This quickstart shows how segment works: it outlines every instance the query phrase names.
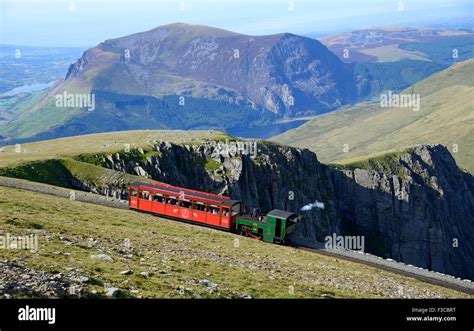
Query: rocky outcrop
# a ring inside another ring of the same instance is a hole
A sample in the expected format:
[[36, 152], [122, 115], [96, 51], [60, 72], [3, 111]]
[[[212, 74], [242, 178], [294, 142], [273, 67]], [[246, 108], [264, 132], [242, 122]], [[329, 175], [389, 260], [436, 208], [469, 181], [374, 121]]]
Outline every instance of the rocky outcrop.
[[459, 170], [452, 156], [444, 146], [420, 146], [406, 153], [374, 163], [367, 169], [359, 169], [335, 171], [332, 176], [335, 187], [338, 215], [341, 220], [341, 232], [365, 235], [368, 250], [380, 256], [388, 257], [424, 268], [474, 279], [474, 243], [472, 239], [474, 232], [474, 181], [472, 176]]

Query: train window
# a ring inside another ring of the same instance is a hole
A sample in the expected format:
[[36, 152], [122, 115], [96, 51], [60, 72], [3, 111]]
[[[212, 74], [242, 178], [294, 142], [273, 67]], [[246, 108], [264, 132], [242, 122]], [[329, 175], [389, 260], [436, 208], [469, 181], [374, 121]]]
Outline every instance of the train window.
[[217, 214], [219, 214], [219, 209], [218, 207], [210, 206], [208, 208], [208, 213]]
[[181, 201], [180, 202], [180, 207], [189, 208], [191, 208], [191, 204], [192, 205], [190, 201], [187, 201], [183, 200]]
[[275, 232], [275, 237], [281, 237], [282, 220], [283, 219], [278, 218], [276, 219]]
[[193, 209], [201, 211], [205, 211], [205, 206], [204, 204], [199, 202], [195, 202], [193, 206]]
[[136, 197], [138, 193], [137, 190], [133, 189], [131, 191], [131, 196]]
[[223, 208], [222, 211], [222, 215], [225, 216], [229, 216], [229, 208]]
[[233, 206], [232, 207], [232, 216], [235, 216], [240, 214], [241, 210], [241, 204], [239, 203]]
[[140, 195], [141, 200], [142, 199], [144, 199], [148, 200], [150, 196], [150, 193], [147, 191], [142, 191]]
[[169, 198], [167, 201], [167, 204], [173, 205], [177, 205], [178, 204], [178, 200], [173, 198]]
[[164, 203], [165, 202], [165, 198], [164, 197], [159, 195], [155, 195], [154, 197], [153, 195], [153, 201], [161, 203]]

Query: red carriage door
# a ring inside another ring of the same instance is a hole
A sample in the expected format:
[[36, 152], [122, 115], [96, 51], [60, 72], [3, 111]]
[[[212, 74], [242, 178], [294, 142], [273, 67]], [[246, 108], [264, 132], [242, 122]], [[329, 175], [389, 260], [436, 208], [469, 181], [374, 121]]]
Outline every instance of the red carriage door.
[[190, 200], [186, 199], [181, 199], [179, 202], [179, 217], [183, 219], [189, 220], [193, 220], [193, 216], [191, 206], [192, 208], [192, 203]]
[[177, 197], [169, 196], [169, 197], [166, 202], [165, 211], [165, 215], [172, 217], [179, 218], [179, 208], [178, 201]]
[[139, 192], [139, 209], [142, 210], [150, 212], [152, 212], [152, 208], [151, 193], [147, 190], [143, 190]]
[[153, 213], [164, 215], [165, 213], [165, 206], [166, 196], [160, 193], [156, 193], [154, 196], [153, 194], [152, 210]]
[[129, 192], [129, 207], [137, 209], [138, 207], [138, 188], [134, 187], [130, 187]]
[[208, 206], [207, 217], [206, 223], [213, 226], [220, 226], [220, 219], [221, 215], [220, 214], [220, 210], [219, 206], [212, 204]]
[[223, 206], [222, 208], [221, 225], [222, 227], [229, 228], [230, 226], [230, 208], [226, 206]]
[[192, 220], [196, 222], [202, 223], [206, 223], [206, 205], [202, 202], [196, 202], [196, 200], [193, 204], [192, 209]]

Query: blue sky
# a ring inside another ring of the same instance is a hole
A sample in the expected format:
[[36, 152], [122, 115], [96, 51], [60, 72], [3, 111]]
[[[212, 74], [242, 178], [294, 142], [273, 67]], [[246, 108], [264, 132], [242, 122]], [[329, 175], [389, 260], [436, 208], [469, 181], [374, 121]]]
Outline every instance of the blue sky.
[[[176, 22], [210, 25], [242, 33], [257, 35], [287, 32], [302, 34], [320, 34], [345, 31], [373, 26], [392, 25], [430, 25], [452, 19], [473, 15], [474, 0], [330, 0], [323, 1], [313, 0], [242, 0], [238, 1], [232, 0], [182, 0], [140, 0], [136, 1], [116, 0], [64, 0], [0, 0], [0, 42], [19, 45], [52, 46], [93, 46], [104, 40], [150, 29], [165, 24]], [[184, 11], [180, 10], [180, 4], [184, 2]], [[289, 10], [292, 2], [295, 10]]]

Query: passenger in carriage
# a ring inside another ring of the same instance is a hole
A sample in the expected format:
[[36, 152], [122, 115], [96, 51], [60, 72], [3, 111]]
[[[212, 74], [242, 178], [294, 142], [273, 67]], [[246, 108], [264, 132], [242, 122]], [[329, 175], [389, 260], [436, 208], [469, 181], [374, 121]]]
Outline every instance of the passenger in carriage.
[[155, 195], [153, 199], [154, 199], [155, 202], [164, 203], [164, 198], [162, 196], [156, 195]]

